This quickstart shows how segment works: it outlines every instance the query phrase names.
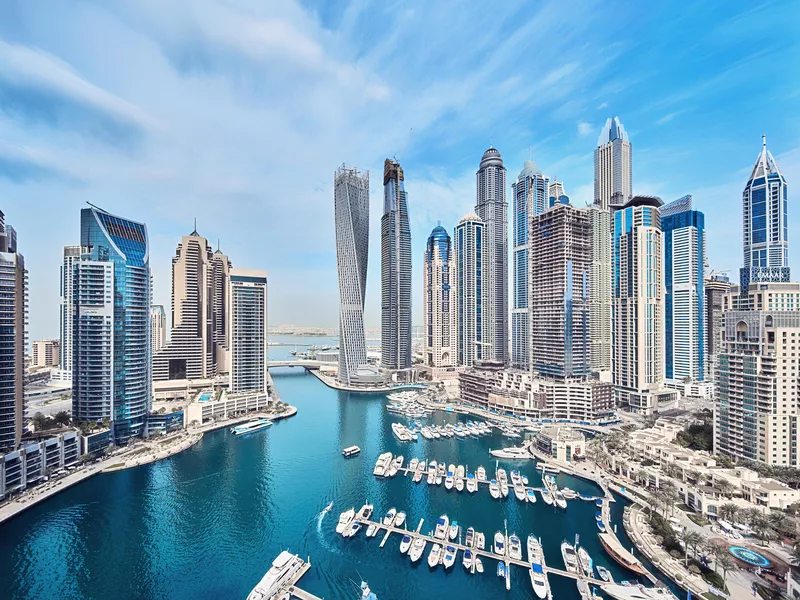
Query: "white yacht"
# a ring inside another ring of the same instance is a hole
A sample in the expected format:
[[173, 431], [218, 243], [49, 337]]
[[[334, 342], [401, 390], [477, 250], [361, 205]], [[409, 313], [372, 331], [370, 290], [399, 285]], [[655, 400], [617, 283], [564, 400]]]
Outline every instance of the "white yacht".
[[408, 468], [411, 473], [415, 472], [419, 463], [419, 459], [413, 457], [409, 463]]
[[505, 555], [505, 539], [503, 534], [501, 531], [497, 531], [494, 536], [494, 540], [493, 549], [494, 553], [500, 555]]
[[369, 538], [376, 536], [378, 531], [378, 525], [374, 523], [373, 523], [368, 526], [365, 536]]
[[471, 473], [467, 475], [466, 488], [469, 493], [475, 493], [478, 488], [478, 484], [474, 474]]
[[506, 481], [500, 481], [500, 491], [503, 498], [507, 497], [509, 493], [509, 487]]
[[459, 528], [458, 522], [455, 519], [450, 525], [448, 532], [448, 535], [449, 539], [454, 540], [458, 536]]
[[465, 537], [465, 546], [469, 547], [473, 547], [473, 544], [475, 540], [475, 532], [474, 528], [470, 527], [466, 530]]
[[529, 571], [530, 578], [533, 590], [536, 596], [540, 599], [546, 599], [548, 595], [549, 585], [547, 578], [540, 563], [535, 562], [531, 564]]
[[474, 561], [475, 565], [475, 569], [478, 574], [483, 573], [484, 571], [483, 565], [481, 560], [476, 554]]
[[496, 471], [497, 479], [500, 482], [508, 482], [508, 479], [506, 471], [502, 468], [498, 468]]
[[243, 435], [263, 429], [271, 427], [274, 424], [269, 419], [261, 418], [239, 425], [233, 426], [230, 431], [235, 435]]
[[368, 520], [372, 515], [374, 508], [372, 504], [367, 503], [361, 507], [358, 513], [357, 518], [363, 520]]
[[541, 562], [541, 545], [536, 537], [531, 533], [527, 538], [527, 558], [528, 562]]
[[439, 544], [434, 544], [428, 556], [428, 564], [430, 568], [435, 568], [441, 561], [442, 556], [441, 547]]
[[446, 539], [448, 534], [449, 524], [449, 519], [447, 514], [440, 516], [437, 522], [433, 538], [434, 537], [440, 539]]
[[514, 485], [514, 490], [515, 496], [517, 500], [523, 502], [527, 501], [526, 498], [526, 489], [522, 486], [521, 482]]
[[410, 535], [406, 534], [402, 538], [400, 546], [400, 550], [402, 554], [406, 554], [410, 548], [412, 544], [412, 539]]
[[547, 505], [553, 505], [553, 500], [552, 496], [547, 488], [542, 488], [541, 493], [542, 497], [544, 501]]
[[593, 566], [593, 562], [590, 556], [586, 550], [582, 546], [579, 547], [577, 552], [581, 567], [584, 574], [587, 578], [594, 578]]
[[500, 488], [496, 480], [492, 479], [489, 486], [490, 492], [491, 497], [498, 500], [501, 496]]
[[454, 482], [454, 475], [452, 471], [448, 471], [444, 482], [445, 489], [450, 490], [453, 488]]
[[356, 520], [352, 521], [351, 525], [347, 528], [343, 534], [343, 537], [348, 538], [355, 536], [360, 530], [362, 526], [360, 522], [356, 519]]
[[484, 467], [480, 465], [477, 469], [476, 476], [478, 482], [485, 482], [486, 480], [486, 472]]
[[445, 570], [452, 568], [455, 562], [457, 554], [457, 551], [455, 547], [451, 545], [447, 545], [445, 548], [444, 553], [443, 563]]
[[468, 548], [464, 550], [463, 555], [462, 563], [464, 568], [470, 571], [473, 567], [474, 557], [471, 550]]
[[409, 557], [412, 563], [419, 561], [423, 553], [427, 543], [425, 539], [420, 537], [421, 538], [415, 538], [413, 542], [409, 551]]
[[384, 476], [388, 465], [392, 458], [392, 454], [389, 452], [380, 455], [377, 460], [374, 468], [373, 475], [378, 476]]
[[485, 535], [481, 532], [476, 532], [475, 535], [475, 544], [476, 548], [480, 550], [484, 550], [485, 548]]
[[566, 570], [571, 573], [578, 574], [579, 572], [579, 568], [577, 559], [577, 555], [573, 546], [566, 541], [564, 541], [561, 545], [562, 556]]
[[246, 600], [268, 600], [276, 596], [277, 593], [286, 586], [304, 565], [304, 561], [297, 556], [287, 551], [282, 551], [273, 561], [271, 567], [249, 594]]
[[402, 527], [405, 522], [406, 518], [406, 513], [402, 511], [399, 512], [398, 511], [394, 520], [394, 527], [398, 528]]
[[648, 588], [642, 585], [629, 585], [607, 584], [600, 587], [600, 590], [615, 600], [677, 600], [676, 596], [665, 587], [656, 587]]
[[526, 490], [526, 498], [528, 502], [532, 503], [536, 503], [536, 496], [533, 488], [529, 487]]
[[516, 534], [512, 533], [508, 539], [508, 554], [510, 558], [518, 560], [522, 560], [522, 553], [521, 542], [519, 538]]
[[355, 510], [356, 509], [352, 508], [347, 511], [341, 513], [339, 520], [336, 527], [336, 533], [340, 534], [344, 534], [344, 533], [352, 521], [355, 515]]
[[465, 482], [463, 476], [461, 477], [456, 476], [455, 482], [455, 486], [456, 490], [460, 492], [464, 490], [465, 484]]
[[567, 502], [563, 495], [561, 491], [555, 490], [554, 494], [554, 498], [556, 505], [560, 508], [565, 510], [567, 507]]
[[393, 506], [384, 516], [383, 521], [383, 525], [387, 526], [391, 526], [393, 523], [397, 513], [396, 509]]

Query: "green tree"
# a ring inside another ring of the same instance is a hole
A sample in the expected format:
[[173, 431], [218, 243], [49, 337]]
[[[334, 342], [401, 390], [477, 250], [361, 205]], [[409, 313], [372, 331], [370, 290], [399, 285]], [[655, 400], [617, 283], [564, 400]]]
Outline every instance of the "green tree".
[[56, 424], [63, 425], [65, 426], [70, 424], [71, 418], [67, 411], [60, 411], [54, 415], [53, 419]]
[[42, 431], [48, 429], [49, 425], [47, 417], [41, 412], [34, 413], [32, 420], [33, 424], [36, 431]]
[[791, 562], [796, 565], [800, 565], [800, 543], [796, 543], [792, 548], [791, 557]]
[[787, 515], [779, 511], [771, 511], [768, 516], [770, 527], [779, 534], [782, 535], [788, 532], [793, 532], [794, 528], [794, 520], [789, 518]]
[[728, 481], [724, 479], [718, 480], [715, 485], [719, 494], [725, 497], [731, 497], [734, 488], [732, 484]]
[[735, 568], [735, 564], [726, 551], [725, 553], [720, 555], [716, 561], [723, 572], [723, 583], [726, 579], [727, 572]]
[[689, 551], [691, 544], [693, 540], [692, 534], [693, 532], [687, 529], [684, 529], [676, 534], [676, 538], [683, 544], [684, 548], [684, 566], [688, 565], [688, 559]]
[[736, 504], [732, 503], [726, 503], [721, 505], [718, 509], [718, 517], [728, 521], [732, 523], [736, 521], [740, 511]]

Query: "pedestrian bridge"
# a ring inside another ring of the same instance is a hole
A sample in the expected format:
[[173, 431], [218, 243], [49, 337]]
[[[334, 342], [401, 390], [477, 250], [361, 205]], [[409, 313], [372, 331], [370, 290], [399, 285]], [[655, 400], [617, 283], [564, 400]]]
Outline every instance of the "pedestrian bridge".
[[287, 360], [267, 361], [267, 368], [290, 367], [301, 367], [310, 370], [318, 370], [322, 364], [327, 364], [320, 361], [312, 359], [289, 359]]

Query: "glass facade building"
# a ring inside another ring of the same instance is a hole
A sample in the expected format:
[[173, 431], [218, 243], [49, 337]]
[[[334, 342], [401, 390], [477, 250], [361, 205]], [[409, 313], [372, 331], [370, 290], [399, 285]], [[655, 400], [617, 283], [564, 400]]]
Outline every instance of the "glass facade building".
[[428, 239], [424, 256], [423, 273], [423, 298], [425, 363], [431, 367], [446, 367], [455, 366], [455, 304], [453, 300], [455, 293], [453, 286], [456, 271], [453, 259], [451, 238], [440, 224], [431, 233]]
[[488, 318], [486, 307], [490, 300], [490, 292], [486, 284], [487, 261], [488, 257], [486, 227], [485, 223], [474, 214], [469, 214], [461, 219], [455, 230], [456, 276], [456, 310], [457, 346], [458, 364], [472, 367], [476, 362], [493, 358], [487, 340], [490, 334], [487, 326]]
[[73, 284], [73, 417], [79, 421], [110, 421], [114, 443], [125, 443], [130, 437], [143, 435], [152, 397], [150, 341], [150, 284], [149, 251], [146, 225], [112, 215], [96, 207], [81, 210], [81, 245], [85, 251], [74, 267]]
[[267, 391], [267, 370], [268, 350], [267, 327], [267, 272], [238, 269], [230, 269], [230, 303], [231, 366], [230, 387], [232, 393], [263, 392]]

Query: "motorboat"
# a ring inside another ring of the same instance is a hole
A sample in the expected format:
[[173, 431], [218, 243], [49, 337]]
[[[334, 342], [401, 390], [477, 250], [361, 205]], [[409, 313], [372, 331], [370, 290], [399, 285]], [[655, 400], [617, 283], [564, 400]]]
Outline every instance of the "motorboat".
[[414, 472], [415, 472], [419, 463], [419, 459], [415, 458], [412, 458], [408, 466], [409, 471]]
[[439, 517], [436, 524], [434, 535], [433, 537], [439, 539], [446, 539], [448, 534], [449, 524], [449, 519], [446, 514]]
[[571, 573], [578, 574], [579, 570], [577, 555], [573, 546], [566, 541], [563, 541], [561, 545], [562, 556], [566, 570]]
[[406, 518], [406, 513], [402, 511], [396, 513], [396, 515], [394, 521], [394, 527], [398, 528], [402, 527], [405, 522]]
[[527, 539], [527, 560], [532, 563], [535, 562], [542, 563], [542, 550], [541, 545], [538, 539], [532, 534], [530, 534]]
[[480, 465], [477, 469], [476, 473], [476, 477], [479, 483], [480, 482], [485, 482], [486, 480], [486, 472], [484, 467]]
[[394, 477], [402, 466], [403, 465], [404, 457], [401, 455], [396, 457], [390, 465], [387, 473], [387, 477]]
[[391, 526], [393, 523], [397, 513], [396, 509], [393, 506], [385, 515], [383, 519], [383, 525], [387, 526]]
[[444, 552], [444, 557], [442, 561], [445, 569], [450, 569], [454, 565], [457, 555], [457, 551], [455, 547], [451, 545], [446, 545]]
[[475, 532], [474, 528], [470, 527], [466, 530], [465, 537], [465, 546], [472, 547], [475, 540]]
[[596, 565], [596, 569], [601, 580], [608, 582], [612, 582], [612, 577], [609, 571], [604, 567], [600, 565]]
[[355, 536], [360, 530], [362, 526], [358, 520], [354, 520], [347, 530], [344, 532], [343, 537], [348, 538]]
[[522, 555], [521, 542], [519, 538], [516, 534], [512, 533], [508, 539], [508, 554], [510, 558], [518, 560], [522, 560]]
[[516, 485], [521, 483], [521, 478], [519, 470], [513, 469], [515, 470], [511, 470], [510, 475], [510, 479], [513, 486], [517, 486]]
[[606, 532], [606, 528], [605, 524], [601, 521], [596, 521], [596, 526], [597, 524], [598, 529], [601, 533], [605, 533]]
[[292, 580], [296, 575], [302, 569], [306, 563], [296, 555], [284, 550], [273, 561], [271, 567], [249, 594], [246, 600], [261, 600], [265, 598], [273, 598], [278, 597], [279, 592], [287, 587]]
[[459, 528], [458, 522], [455, 519], [451, 524], [449, 528], [448, 535], [449, 539], [453, 540], [458, 536]]
[[[437, 470], [437, 476], [445, 477], [447, 469], [444, 462], [440, 462], [438, 465]], [[449, 469], [452, 470], [454, 469]]]
[[546, 488], [542, 488], [541, 490], [541, 494], [544, 501], [547, 505], [553, 505], [554, 501], [552, 495], [548, 489]]
[[332, 501], [328, 503], [324, 509], [323, 508], [322, 514], [326, 514], [329, 513], [332, 508], [334, 504], [334, 502]]
[[428, 564], [430, 568], [435, 568], [441, 561], [441, 546], [438, 544], [434, 544], [428, 556]]
[[475, 537], [475, 546], [480, 550], [484, 550], [485, 548], [485, 535], [481, 532], [476, 532]]
[[497, 474], [497, 480], [500, 482], [508, 482], [508, 477], [506, 471], [502, 468], [498, 468], [497, 471], [496, 476]]
[[419, 483], [422, 479], [425, 472], [425, 462], [423, 459], [418, 465], [413, 475], [412, 481], [415, 483]]
[[436, 461], [434, 460], [429, 464], [428, 470], [427, 483], [430, 485], [434, 484], [436, 479], [437, 465]]
[[493, 549], [494, 553], [500, 555], [505, 555], [505, 537], [501, 531], [497, 531], [494, 536], [494, 540]]
[[532, 587], [535, 594], [538, 598], [543, 599], [547, 598], [549, 589], [549, 584], [541, 563], [533, 562], [529, 569], [529, 573]]
[[555, 490], [554, 495], [554, 500], [556, 505], [561, 509], [567, 509], [567, 502], [565, 498], [560, 490]]
[[455, 465], [454, 464], [450, 464], [449, 466], [448, 464], [447, 470], [449, 473], [453, 473], [453, 476], [455, 476], [456, 470], [457, 470]]
[[490, 493], [491, 497], [498, 500], [501, 496], [500, 488], [496, 480], [492, 479], [490, 482]]
[[412, 539], [410, 535], [406, 534], [402, 538], [400, 546], [400, 550], [402, 554], [406, 554], [410, 548], [412, 544]]
[[578, 497], [578, 494], [574, 491], [569, 488], [564, 487], [560, 490], [565, 498], [569, 500], [570, 499], [574, 499]]
[[500, 491], [503, 498], [507, 497], [509, 493], [509, 487], [506, 481], [500, 481]]
[[356, 509], [352, 508], [347, 511], [341, 513], [339, 520], [336, 527], [336, 533], [340, 534], [344, 534], [346, 530], [352, 521], [355, 515], [355, 510]]
[[464, 490], [465, 485], [463, 475], [460, 477], [456, 476], [455, 481], [455, 486], [456, 490], [460, 492]]
[[483, 564], [481, 560], [477, 555], [474, 560], [475, 568], [476, 572], [480, 574], [484, 572]]
[[526, 488], [526, 500], [531, 503], [536, 503], [536, 497], [534, 489], [530, 487]]
[[465, 467], [462, 465], [458, 465], [456, 469], [456, 478], [460, 479], [464, 479], [466, 472]]
[[501, 561], [498, 561], [497, 570], [497, 576], [500, 577], [505, 578], [506, 576], [505, 564]]
[[464, 550], [463, 555], [462, 563], [464, 568], [468, 570], [472, 569], [474, 562], [474, 557], [471, 550], [468, 548]]
[[361, 508], [358, 513], [357, 518], [361, 520], [368, 520], [372, 515], [374, 509], [373, 505], [369, 504], [364, 504]]
[[373, 475], [378, 476], [384, 476], [389, 463], [392, 458], [392, 453], [388, 452], [380, 455], [377, 460], [374, 468]]
[[365, 536], [370, 538], [375, 536], [376, 534], [377, 536], [378, 529], [378, 525], [373, 523], [368, 526]]
[[522, 483], [524, 486], [528, 486], [529, 482], [528, 477], [524, 475], [522, 475], [521, 478]]
[[604, 594], [616, 600], [677, 600], [676, 596], [665, 587], [647, 587], [630, 583], [627, 585], [607, 584], [602, 586], [601, 589]]
[[414, 539], [408, 554], [410, 559], [412, 563], [417, 562], [421, 557], [424, 552], [427, 542], [424, 538], [419, 537]]
[[454, 475], [452, 471], [448, 471], [444, 482], [445, 489], [450, 490], [453, 488], [454, 482]]
[[584, 580], [579, 578], [576, 581], [577, 588], [580, 595], [581, 600], [592, 600], [592, 598], [589, 587], [588, 583]]
[[583, 546], [579, 547], [577, 552], [581, 567], [585, 576], [588, 578], [594, 578], [593, 566], [593, 562], [590, 556]]
[[519, 483], [514, 485], [514, 493], [517, 500], [523, 502], [527, 501], [526, 492], [525, 488]]
[[466, 488], [469, 493], [475, 493], [478, 488], [478, 484], [474, 474], [471, 473], [467, 475], [466, 484]]

